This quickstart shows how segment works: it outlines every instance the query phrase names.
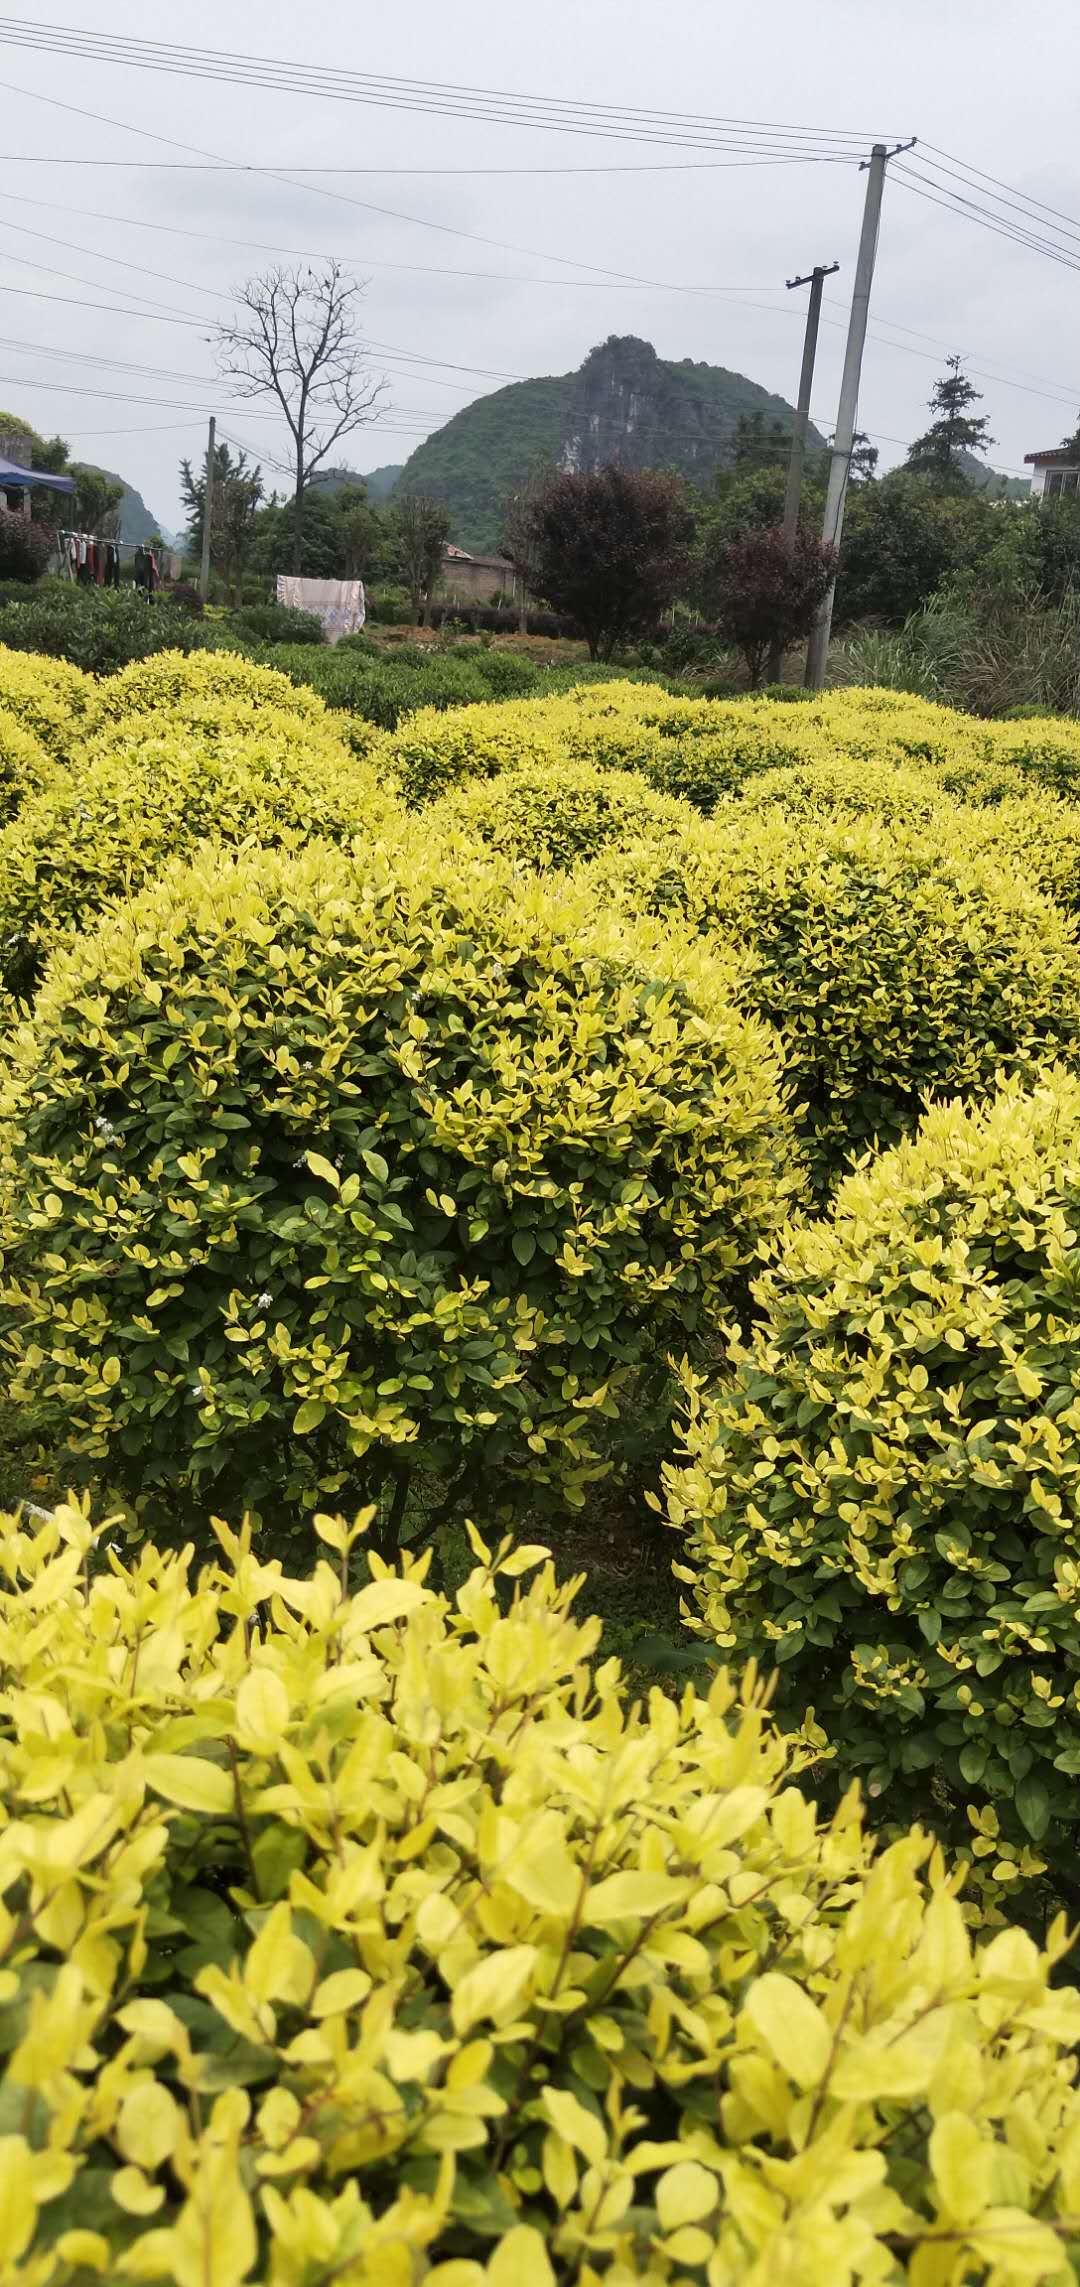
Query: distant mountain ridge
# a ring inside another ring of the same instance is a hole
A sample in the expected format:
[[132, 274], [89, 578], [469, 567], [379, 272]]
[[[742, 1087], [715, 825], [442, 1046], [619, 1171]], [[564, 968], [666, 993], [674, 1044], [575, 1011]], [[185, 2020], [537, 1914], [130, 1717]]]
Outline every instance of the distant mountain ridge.
[[[635, 336], [612, 337], [591, 352], [576, 373], [517, 382], [468, 404], [414, 451], [399, 475], [396, 490], [426, 494], [447, 503], [452, 519], [452, 537], [458, 545], [483, 551], [498, 545], [506, 498], [544, 462], [584, 470], [614, 460], [625, 466], [670, 468], [703, 484], [731, 461], [738, 422], [755, 414], [790, 431], [794, 410], [787, 401], [737, 372], [693, 360], [663, 361], [651, 344]], [[808, 433], [811, 445], [825, 442], [812, 426]]]
[[125, 542], [143, 542], [158, 534], [167, 541], [170, 537], [160, 522], [147, 507], [140, 492], [117, 472], [101, 469], [99, 465], [86, 462], [81, 465], [93, 468], [113, 482], [123, 486], [123, 492], [118, 511], [118, 531]]

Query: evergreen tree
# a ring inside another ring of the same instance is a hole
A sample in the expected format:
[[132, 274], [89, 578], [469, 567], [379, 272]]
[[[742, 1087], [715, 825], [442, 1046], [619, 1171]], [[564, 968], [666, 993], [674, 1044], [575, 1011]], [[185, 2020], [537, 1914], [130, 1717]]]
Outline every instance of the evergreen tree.
[[974, 415], [971, 408], [983, 398], [963, 371], [958, 354], [946, 359], [947, 372], [936, 384], [928, 407], [937, 416], [926, 432], [911, 444], [905, 467], [910, 472], [934, 478], [940, 485], [954, 489], [970, 482], [962, 462], [965, 454], [984, 454], [995, 440], [988, 433], [988, 417]]

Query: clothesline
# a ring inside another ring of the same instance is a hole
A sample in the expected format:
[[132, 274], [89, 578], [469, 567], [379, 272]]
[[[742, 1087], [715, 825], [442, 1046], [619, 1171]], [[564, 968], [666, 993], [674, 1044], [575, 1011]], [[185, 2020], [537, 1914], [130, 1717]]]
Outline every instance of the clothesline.
[[[114, 538], [104, 539], [95, 535], [62, 529], [59, 535], [59, 554], [65, 576], [72, 584], [102, 586], [116, 589], [120, 587], [120, 562], [123, 543]], [[136, 543], [134, 558], [135, 583], [151, 597], [160, 584], [161, 574], [154, 551], [142, 543]]]

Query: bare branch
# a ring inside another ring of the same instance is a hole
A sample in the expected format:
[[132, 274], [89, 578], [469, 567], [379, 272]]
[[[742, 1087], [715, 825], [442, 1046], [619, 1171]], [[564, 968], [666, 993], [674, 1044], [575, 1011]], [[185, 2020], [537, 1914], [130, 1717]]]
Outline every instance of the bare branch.
[[294, 564], [300, 569], [304, 488], [338, 441], [370, 420], [384, 402], [388, 383], [368, 370], [357, 328], [357, 305], [362, 289], [331, 259], [320, 272], [305, 266], [289, 271], [279, 266], [247, 282], [237, 293], [238, 315], [218, 325], [215, 337], [219, 367], [245, 398], [273, 398], [278, 402], [292, 438], [296, 468]]

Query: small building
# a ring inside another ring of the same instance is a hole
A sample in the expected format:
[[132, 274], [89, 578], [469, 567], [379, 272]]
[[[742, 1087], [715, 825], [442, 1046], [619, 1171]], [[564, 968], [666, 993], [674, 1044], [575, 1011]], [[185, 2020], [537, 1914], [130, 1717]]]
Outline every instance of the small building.
[[442, 567], [437, 592], [438, 601], [458, 601], [476, 606], [511, 605], [517, 600], [518, 585], [514, 569], [507, 559], [497, 554], [473, 554], [449, 542], [444, 550]]
[[1080, 431], [1074, 437], [1053, 448], [1026, 454], [1024, 464], [1032, 466], [1031, 493], [1033, 498], [1076, 497], [1080, 491]]

